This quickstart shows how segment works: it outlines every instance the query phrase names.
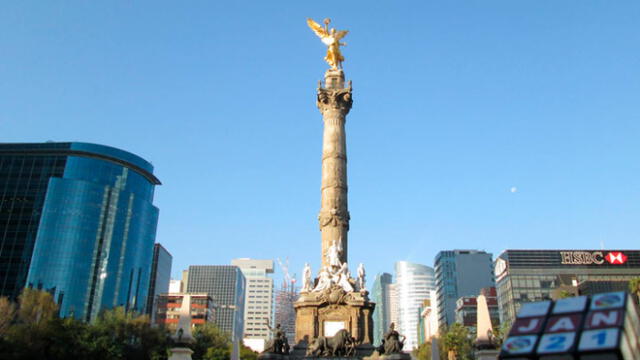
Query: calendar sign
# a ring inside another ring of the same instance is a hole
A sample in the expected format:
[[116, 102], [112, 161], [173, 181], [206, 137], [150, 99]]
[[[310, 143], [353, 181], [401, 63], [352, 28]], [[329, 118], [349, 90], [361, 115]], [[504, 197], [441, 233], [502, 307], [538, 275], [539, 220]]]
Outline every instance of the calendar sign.
[[579, 350], [583, 351], [588, 350], [613, 349], [618, 345], [619, 332], [619, 328], [609, 328], [607, 329], [589, 330], [583, 332], [580, 339]]
[[590, 297], [583, 296], [544, 302], [523, 304], [497, 359], [540, 360], [578, 359], [583, 360], [640, 360], [640, 325], [639, 312], [634, 299], [624, 292], [615, 292], [594, 295]]
[[517, 336], [508, 338], [504, 343], [502, 347], [503, 352], [510, 354], [520, 354], [531, 353], [535, 346], [537, 340], [537, 336]]
[[569, 332], [567, 333], [547, 334], [542, 336], [539, 344], [537, 350], [537, 354], [565, 353], [573, 349], [575, 341], [576, 336], [576, 332]]

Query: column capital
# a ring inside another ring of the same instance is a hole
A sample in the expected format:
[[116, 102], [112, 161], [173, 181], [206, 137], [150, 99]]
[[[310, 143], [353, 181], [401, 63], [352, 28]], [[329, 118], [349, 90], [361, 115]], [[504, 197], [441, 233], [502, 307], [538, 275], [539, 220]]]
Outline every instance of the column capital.
[[321, 87], [318, 88], [317, 97], [317, 108], [323, 113], [330, 111], [338, 111], [344, 115], [348, 114], [352, 106], [353, 99], [352, 98], [352, 92], [351, 83], [349, 83], [349, 87], [340, 89], [329, 89]]

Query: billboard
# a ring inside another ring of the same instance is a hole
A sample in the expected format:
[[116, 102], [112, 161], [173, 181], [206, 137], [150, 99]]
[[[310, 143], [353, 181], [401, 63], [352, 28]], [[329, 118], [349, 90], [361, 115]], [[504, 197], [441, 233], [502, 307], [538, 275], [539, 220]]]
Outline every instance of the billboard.
[[630, 295], [624, 292], [614, 292], [594, 295], [590, 297], [583, 296], [561, 299], [554, 302], [550, 300], [523, 304], [501, 349], [498, 359], [534, 359], [538, 360], [555, 359], [588, 359], [635, 360], [640, 359], [640, 322], [637, 305]]

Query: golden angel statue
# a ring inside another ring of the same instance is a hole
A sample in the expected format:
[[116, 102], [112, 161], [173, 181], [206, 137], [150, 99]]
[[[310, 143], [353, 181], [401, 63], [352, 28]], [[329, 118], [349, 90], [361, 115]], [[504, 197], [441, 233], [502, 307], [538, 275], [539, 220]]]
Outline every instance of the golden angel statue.
[[340, 51], [340, 46], [344, 46], [347, 44], [338, 41], [348, 34], [347, 30], [336, 31], [335, 27], [329, 30], [328, 25], [330, 23], [330, 19], [325, 19], [324, 22], [325, 26], [323, 27], [308, 17], [307, 22], [308, 26], [320, 37], [322, 42], [328, 47], [325, 59], [332, 69], [342, 68], [342, 62], [345, 60]]

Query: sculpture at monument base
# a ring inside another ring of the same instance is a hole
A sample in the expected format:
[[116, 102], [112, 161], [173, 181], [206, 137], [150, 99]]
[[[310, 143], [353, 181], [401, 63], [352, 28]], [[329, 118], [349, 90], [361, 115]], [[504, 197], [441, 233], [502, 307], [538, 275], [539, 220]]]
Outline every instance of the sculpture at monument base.
[[313, 340], [309, 345], [306, 352], [306, 357], [350, 357], [356, 355], [355, 340], [346, 329], [341, 329], [333, 337], [327, 337], [321, 336]]
[[273, 337], [267, 341], [264, 350], [260, 354], [258, 358], [261, 359], [268, 359], [276, 357], [277, 358], [283, 355], [289, 355], [290, 347], [285, 332], [281, 328], [281, 324], [276, 324], [276, 328], [272, 328], [269, 324], [268, 319], [264, 319], [266, 320], [266, 325], [273, 335]]

